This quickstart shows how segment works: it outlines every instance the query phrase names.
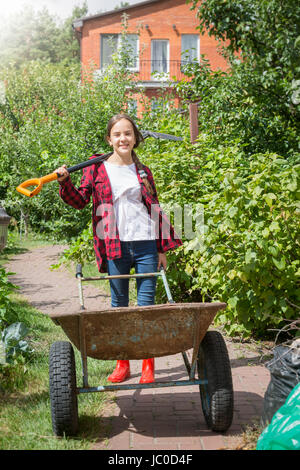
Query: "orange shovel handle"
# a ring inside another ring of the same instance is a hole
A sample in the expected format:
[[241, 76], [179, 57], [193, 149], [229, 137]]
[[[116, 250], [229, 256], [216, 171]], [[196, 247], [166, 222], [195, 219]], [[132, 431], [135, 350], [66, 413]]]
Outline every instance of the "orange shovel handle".
[[[58, 176], [57, 173], [52, 173], [47, 175], [40, 178], [34, 178], [26, 181], [20, 184], [16, 189], [17, 191], [26, 196], [31, 197], [35, 196], [37, 194], [41, 191], [43, 184], [56, 180], [57, 180]], [[27, 189], [26, 188], [30, 186], [37, 186], [31, 191]]]

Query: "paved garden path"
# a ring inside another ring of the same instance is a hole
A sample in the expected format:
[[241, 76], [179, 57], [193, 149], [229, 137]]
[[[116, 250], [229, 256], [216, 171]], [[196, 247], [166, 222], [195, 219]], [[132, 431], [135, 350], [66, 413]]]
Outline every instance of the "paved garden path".
[[[104, 428], [111, 428], [108, 440], [99, 435], [99, 441], [94, 445], [94, 449], [129, 450], [199, 450], [236, 449], [242, 446], [242, 435], [245, 428], [258, 421], [261, 415], [264, 395], [270, 379], [269, 372], [261, 361], [261, 352], [251, 343], [247, 345], [227, 340], [226, 341], [231, 361], [234, 391], [234, 416], [232, 426], [226, 434], [215, 433], [208, 430], [202, 413], [198, 386], [163, 388], [148, 390], [122, 391], [117, 393], [116, 399], [111, 399], [100, 418]], [[44, 313], [73, 311], [78, 309], [78, 291], [76, 279], [66, 269], [50, 270], [50, 265], [56, 263], [64, 247], [58, 246], [46, 246], [17, 255], [9, 262], [8, 267], [14, 274], [10, 279], [22, 288], [20, 293], [35, 307]], [[157, 379], [169, 378], [169, 380], [186, 379], [187, 375], [181, 354], [155, 359]], [[85, 285], [84, 290], [86, 309], [110, 308], [110, 299], [108, 294], [100, 292], [95, 286]], [[131, 361], [132, 375], [128, 382], [135, 383], [139, 381], [141, 369], [141, 361]]]

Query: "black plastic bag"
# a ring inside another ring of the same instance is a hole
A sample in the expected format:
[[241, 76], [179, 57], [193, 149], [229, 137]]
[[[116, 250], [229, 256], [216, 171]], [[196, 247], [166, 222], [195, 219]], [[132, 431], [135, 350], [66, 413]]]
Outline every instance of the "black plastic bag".
[[[300, 351], [298, 341], [295, 341], [291, 347], [285, 346], [278, 346], [273, 349], [274, 358], [266, 364], [266, 366], [270, 372], [271, 376], [269, 384], [264, 397], [264, 406], [261, 420], [261, 424], [266, 427], [271, 421], [274, 415], [281, 406], [283, 406], [287, 398], [296, 385], [300, 382]], [[294, 347], [292, 346], [296, 343]]]

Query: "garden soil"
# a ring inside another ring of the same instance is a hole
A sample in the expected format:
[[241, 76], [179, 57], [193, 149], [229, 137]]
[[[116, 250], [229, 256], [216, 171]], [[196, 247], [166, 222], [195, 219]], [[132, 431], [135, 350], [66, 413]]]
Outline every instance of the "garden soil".
[[[93, 450], [197, 450], [246, 449], [252, 432], [257, 433], [257, 428], [262, 412], [264, 395], [270, 380], [270, 374], [264, 365], [266, 349], [253, 342], [235, 341], [224, 337], [226, 342], [231, 362], [234, 392], [234, 414], [232, 426], [225, 434], [214, 433], [207, 428], [202, 411], [198, 386], [174, 387], [117, 392], [116, 396], [108, 395], [108, 402], [99, 419], [103, 425], [101, 434], [93, 446]], [[9, 279], [20, 287], [20, 294], [24, 297], [37, 309], [47, 315], [53, 312], [75, 311], [79, 309], [78, 286], [74, 275], [67, 268], [50, 269], [51, 265], [56, 264], [65, 247], [56, 245], [39, 247], [14, 256], [6, 266], [13, 274]], [[188, 378], [181, 354], [155, 359], [156, 380], [184, 380]], [[85, 284], [84, 289], [85, 307], [89, 310], [110, 308], [110, 297], [108, 291], [100, 291], [98, 286]], [[131, 376], [127, 383], [138, 383], [141, 371], [141, 361], [131, 361]]]

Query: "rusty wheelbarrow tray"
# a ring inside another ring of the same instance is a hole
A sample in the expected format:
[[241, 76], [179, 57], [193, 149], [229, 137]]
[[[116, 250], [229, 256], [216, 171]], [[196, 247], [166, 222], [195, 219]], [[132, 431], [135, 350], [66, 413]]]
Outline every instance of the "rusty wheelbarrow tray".
[[[226, 345], [220, 333], [216, 331], [207, 331], [217, 312], [226, 307], [226, 303], [175, 303], [172, 298], [164, 271], [153, 273], [116, 276], [101, 276], [97, 278], [84, 278], [79, 264], [76, 275], [79, 285], [80, 310], [73, 313], [51, 314], [51, 319], [62, 328], [70, 340], [81, 353], [83, 376], [83, 387], [77, 387], [74, 354], [71, 344], [67, 342], [57, 342], [52, 345], [50, 351], [50, 395], [53, 431], [57, 435], [72, 435], [76, 433], [78, 425], [77, 395], [83, 393], [194, 385], [199, 385], [203, 412], [208, 426], [215, 431], [226, 431], [232, 423], [233, 397], [231, 370]], [[105, 385], [90, 387], [88, 381], [87, 357], [103, 360], [128, 359], [140, 359], [173, 355], [181, 352], [190, 380], [156, 382], [145, 384], [129, 384]], [[96, 311], [85, 311], [83, 300], [82, 282], [115, 278], [133, 278], [151, 276], [162, 277], [168, 299], [168, 304], [114, 308]], [[190, 363], [186, 352], [193, 348], [192, 358]], [[196, 378], [196, 369], [198, 369], [198, 378]]]

